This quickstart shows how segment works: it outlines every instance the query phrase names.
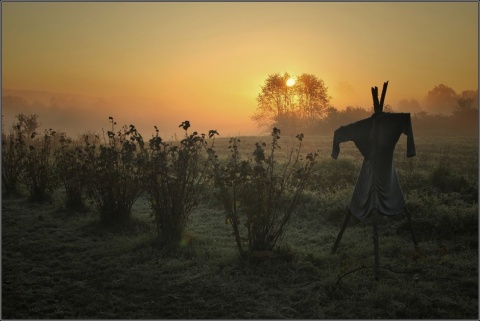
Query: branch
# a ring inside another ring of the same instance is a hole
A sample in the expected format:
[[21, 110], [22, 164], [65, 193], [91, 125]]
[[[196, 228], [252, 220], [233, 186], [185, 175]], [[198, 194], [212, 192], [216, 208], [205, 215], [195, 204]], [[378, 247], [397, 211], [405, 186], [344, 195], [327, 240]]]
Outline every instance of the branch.
[[[395, 270], [387, 266], [379, 266], [379, 268], [385, 269], [390, 271], [394, 273], [405, 274], [409, 274], [419, 272], [419, 271], [428, 269], [438, 264], [440, 260], [443, 257], [439, 257], [433, 264], [427, 266], [415, 268], [414, 269], [406, 270], [401, 271]], [[339, 283], [344, 277], [357, 271], [363, 269], [375, 268], [375, 265], [369, 266], [367, 266], [363, 265], [363, 266], [347, 272], [339, 277], [335, 285], [336, 287]]]

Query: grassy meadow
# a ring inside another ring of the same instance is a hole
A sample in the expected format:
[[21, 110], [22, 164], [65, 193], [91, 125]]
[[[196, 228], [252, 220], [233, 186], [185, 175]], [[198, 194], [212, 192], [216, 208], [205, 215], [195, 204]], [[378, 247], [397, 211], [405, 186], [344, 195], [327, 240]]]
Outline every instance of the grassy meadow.
[[[406, 159], [406, 137], [402, 135], [395, 151], [395, 165], [410, 210], [420, 250], [415, 252], [407, 221], [403, 215], [379, 220], [381, 273], [379, 281], [375, 281], [371, 218], [359, 221], [352, 217], [336, 253], [330, 253], [344, 218], [363, 158], [352, 143], [342, 143], [338, 160], [331, 159], [332, 136], [304, 138], [303, 153], [319, 150], [319, 159], [298, 206], [273, 256], [250, 261], [240, 260], [230, 224], [226, 224], [222, 204], [207, 194], [191, 214], [179, 249], [176, 253], [166, 252], [157, 243], [156, 230], [147, 196], [143, 195], [133, 204], [131, 225], [125, 226], [103, 226], [92, 206], [79, 213], [65, 208], [63, 188], [56, 189], [51, 200], [40, 204], [29, 202], [26, 191], [20, 197], [2, 197], [2, 319], [362, 319], [475, 319], [479, 318], [478, 299], [478, 137], [415, 137], [417, 156]], [[269, 137], [241, 137], [240, 153], [250, 157], [256, 141], [269, 142]], [[293, 137], [281, 136], [281, 153], [296, 145]], [[217, 149], [227, 155], [228, 138], [216, 138]]]

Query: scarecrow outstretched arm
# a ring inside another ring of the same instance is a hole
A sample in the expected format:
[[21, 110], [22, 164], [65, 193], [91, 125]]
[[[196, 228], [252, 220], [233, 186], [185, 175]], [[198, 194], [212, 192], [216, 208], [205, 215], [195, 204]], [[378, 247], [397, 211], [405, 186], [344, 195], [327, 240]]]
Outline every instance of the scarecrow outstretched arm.
[[403, 120], [404, 124], [403, 129], [403, 134], [407, 135], [407, 148], [406, 155], [407, 157], [411, 157], [416, 155], [416, 151], [415, 146], [413, 133], [410, 113], [405, 113], [405, 119]]
[[354, 131], [353, 130], [352, 124], [346, 126], [342, 126], [336, 130], [335, 130], [334, 134], [332, 150], [331, 157], [335, 159], [337, 159], [340, 151], [340, 143], [353, 140]]

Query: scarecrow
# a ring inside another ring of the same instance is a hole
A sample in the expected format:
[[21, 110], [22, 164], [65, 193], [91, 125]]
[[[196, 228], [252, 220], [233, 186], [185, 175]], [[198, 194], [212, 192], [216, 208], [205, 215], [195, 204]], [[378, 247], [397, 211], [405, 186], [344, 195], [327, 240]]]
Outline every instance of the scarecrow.
[[405, 213], [408, 220], [414, 244], [416, 249], [418, 245], [412, 229], [411, 216], [406, 204], [393, 163], [393, 155], [395, 147], [402, 133], [407, 135], [407, 144], [406, 157], [412, 157], [416, 154], [411, 122], [410, 113], [389, 113], [383, 112], [383, 107], [388, 81], [384, 83], [380, 102], [378, 98], [378, 87], [372, 87], [372, 94], [374, 106], [374, 114], [370, 117], [339, 128], [334, 133], [333, 146], [331, 156], [336, 160], [340, 151], [340, 143], [352, 140], [364, 158], [364, 159], [347, 212], [345, 220], [331, 252], [335, 253], [351, 215], [361, 219], [373, 214], [373, 231], [375, 258], [375, 276], [378, 281], [379, 262], [377, 217], [378, 213], [389, 216]]

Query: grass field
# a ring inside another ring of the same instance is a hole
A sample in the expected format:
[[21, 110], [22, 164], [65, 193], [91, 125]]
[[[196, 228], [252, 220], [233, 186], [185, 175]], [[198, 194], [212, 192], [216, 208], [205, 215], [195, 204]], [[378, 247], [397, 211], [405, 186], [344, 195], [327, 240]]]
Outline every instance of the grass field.
[[[405, 217], [380, 218], [380, 280], [376, 283], [373, 269], [374, 261], [371, 223], [369, 218], [362, 221], [351, 220], [336, 254], [330, 252], [344, 218], [345, 208], [350, 200], [362, 158], [353, 143], [342, 143], [339, 160], [330, 159], [331, 137], [306, 137], [304, 152], [320, 149], [320, 158], [313, 177], [274, 257], [247, 263], [239, 260], [231, 227], [227, 223], [220, 203], [212, 199], [205, 199], [190, 216], [186, 234], [179, 251], [174, 254], [164, 252], [156, 243], [156, 232], [148, 201], [144, 195], [134, 204], [132, 225], [120, 227], [101, 226], [97, 213], [92, 210], [73, 212], [65, 209], [63, 190], [57, 190], [51, 202], [39, 204], [28, 202], [26, 197], [2, 199], [2, 319], [126, 319], [364, 319], [475, 319], [479, 318], [478, 301], [478, 137], [416, 137], [417, 157], [405, 158], [406, 139], [402, 136], [395, 151], [395, 163], [413, 220], [415, 231], [420, 242], [420, 252], [416, 254]], [[244, 137], [241, 144], [244, 154], [250, 156], [255, 141], [268, 138]], [[293, 145], [293, 139], [282, 137], [283, 152]], [[219, 139], [216, 146], [221, 146], [227, 144], [227, 139]]]

